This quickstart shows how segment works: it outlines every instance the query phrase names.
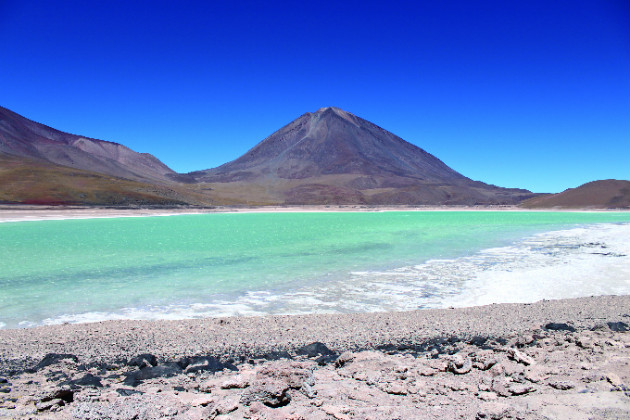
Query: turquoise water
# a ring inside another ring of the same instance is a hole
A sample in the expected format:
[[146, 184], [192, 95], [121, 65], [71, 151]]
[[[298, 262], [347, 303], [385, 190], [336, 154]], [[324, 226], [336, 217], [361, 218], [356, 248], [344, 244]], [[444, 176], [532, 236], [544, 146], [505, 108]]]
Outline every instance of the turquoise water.
[[488, 248], [507, 245], [514, 241], [535, 233], [597, 223], [630, 223], [630, 213], [518, 212], [447, 212], [299, 213], [204, 214], [174, 216], [0, 223], [0, 326], [12, 328], [63, 320], [71, 321], [92, 319], [86, 314], [98, 314], [98, 319], [132, 316], [133, 311], [151, 310], [156, 318], [169, 312], [164, 308], [186, 308], [219, 302], [226, 306], [253, 291], [272, 296], [307, 285], [335, 283], [358, 271], [384, 270], [416, 264], [437, 258], [457, 258]]

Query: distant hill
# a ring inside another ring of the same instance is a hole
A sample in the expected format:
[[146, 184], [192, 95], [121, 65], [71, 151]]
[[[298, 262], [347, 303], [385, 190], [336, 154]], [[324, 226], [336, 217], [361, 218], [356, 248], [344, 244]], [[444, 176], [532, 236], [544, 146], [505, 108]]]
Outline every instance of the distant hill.
[[171, 185], [153, 184], [125, 179], [80, 169], [71, 168], [42, 161], [16, 157], [0, 154], [0, 204], [67, 205], [136, 206], [166, 206], [196, 204], [207, 204], [204, 197], [176, 184]]
[[582, 185], [576, 188], [568, 189], [560, 193], [541, 196], [529, 199], [520, 204], [526, 208], [599, 208], [603, 209], [630, 208], [630, 181], [609, 179], [590, 182]]
[[0, 154], [42, 162], [109, 175], [130, 180], [149, 182], [169, 182], [178, 175], [155, 157], [147, 153], [138, 153], [120, 144], [62, 132], [26, 118], [0, 106]]
[[462, 205], [489, 204], [515, 204], [535, 195], [526, 190], [502, 188], [471, 180], [450, 168], [433, 155], [372, 123], [338, 108], [328, 106], [313, 113], [306, 113], [265, 139], [238, 159], [213, 169], [189, 173], [196, 181], [210, 186], [215, 194], [221, 194], [243, 202], [261, 204], [404, 204], [427, 205], [452, 204]]

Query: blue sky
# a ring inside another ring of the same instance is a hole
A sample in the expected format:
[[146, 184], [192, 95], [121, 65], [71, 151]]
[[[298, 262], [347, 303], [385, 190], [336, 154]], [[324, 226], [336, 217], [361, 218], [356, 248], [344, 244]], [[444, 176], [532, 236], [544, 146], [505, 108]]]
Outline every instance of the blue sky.
[[139, 152], [150, 152], [179, 172], [211, 168], [236, 158], [273, 132], [304, 113], [326, 106], [337, 106], [373, 122], [432, 153], [454, 169], [471, 178], [506, 187], [522, 187], [537, 192], [557, 192], [596, 179], [630, 179], [630, 3], [626, 0], [482, 1], [380, 2], [358, 1], [281, 2], [227, 1], [56, 1], [0, 0], [0, 104], [29, 118], [65, 131], [124, 144]]

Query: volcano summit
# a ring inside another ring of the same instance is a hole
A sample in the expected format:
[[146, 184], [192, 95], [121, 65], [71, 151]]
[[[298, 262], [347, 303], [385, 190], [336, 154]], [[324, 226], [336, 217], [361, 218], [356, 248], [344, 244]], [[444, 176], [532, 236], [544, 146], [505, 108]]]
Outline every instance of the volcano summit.
[[299, 204], [411, 204], [424, 205], [447, 204], [515, 204], [534, 195], [528, 191], [519, 189], [507, 189], [473, 181], [452, 169], [431, 154], [372, 123], [338, 108], [326, 106], [313, 113], [307, 113], [275, 132], [239, 158], [216, 168], [189, 173], [198, 182], [212, 184], [213, 188], [235, 198], [249, 196], [249, 202]]

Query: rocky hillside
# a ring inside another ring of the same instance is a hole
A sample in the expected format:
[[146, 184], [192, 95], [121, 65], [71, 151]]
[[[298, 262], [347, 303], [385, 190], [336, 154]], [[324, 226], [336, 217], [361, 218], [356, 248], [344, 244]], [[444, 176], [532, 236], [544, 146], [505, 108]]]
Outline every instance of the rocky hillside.
[[0, 154], [43, 162], [110, 175], [120, 178], [138, 181], [160, 182], [169, 181], [177, 174], [158, 159], [147, 153], [138, 153], [121, 144], [65, 133], [23, 117], [5, 108], [0, 107]]

